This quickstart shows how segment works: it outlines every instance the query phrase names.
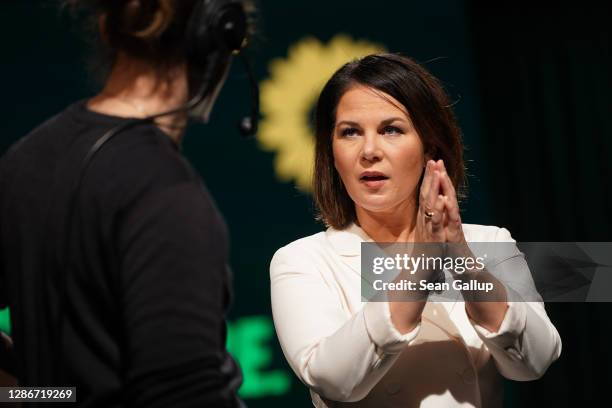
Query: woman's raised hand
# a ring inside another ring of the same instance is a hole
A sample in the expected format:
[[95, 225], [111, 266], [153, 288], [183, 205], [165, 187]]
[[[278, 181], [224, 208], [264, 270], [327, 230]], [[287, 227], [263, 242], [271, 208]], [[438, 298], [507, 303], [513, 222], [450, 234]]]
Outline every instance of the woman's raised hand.
[[461, 243], [465, 241], [455, 189], [447, 173], [442, 160], [435, 161], [429, 160], [426, 165], [425, 172], [420, 191], [415, 238], [415, 242]]

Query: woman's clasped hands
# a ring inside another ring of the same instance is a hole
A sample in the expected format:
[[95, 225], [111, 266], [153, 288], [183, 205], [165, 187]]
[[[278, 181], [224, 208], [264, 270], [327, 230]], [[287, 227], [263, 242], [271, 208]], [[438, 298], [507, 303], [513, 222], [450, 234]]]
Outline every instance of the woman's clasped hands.
[[446, 170], [443, 160], [428, 160], [425, 168], [425, 172], [420, 190], [415, 237], [415, 242], [422, 243], [434, 242], [459, 244], [465, 242], [457, 197], [455, 189]]

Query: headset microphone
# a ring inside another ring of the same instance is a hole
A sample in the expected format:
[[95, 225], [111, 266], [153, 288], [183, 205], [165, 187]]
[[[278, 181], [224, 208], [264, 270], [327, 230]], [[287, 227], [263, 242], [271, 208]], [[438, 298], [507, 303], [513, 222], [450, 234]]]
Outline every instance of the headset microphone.
[[248, 76], [251, 90], [251, 110], [250, 115], [243, 118], [238, 125], [240, 131], [243, 137], [253, 136], [257, 133], [260, 110], [259, 109], [259, 89], [248, 60], [242, 53], [240, 56]]
[[232, 58], [237, 54], [242, 61], [249, 80], [251, 92], [251, 111], [249, 116], [243, 118], [238, 124], [238, 128], [243, 136], [250, 136], [255, 134], [258, 126], [259, 112], [259, 90], [247, 57], [239, 51], [247, 44], [248, 23], [243, 3], [234, 0], [203, 0], [196, 5], [188, 25], [186, 37], [187, 41], [186, 55], [190, 68], [190, 84], [193, 88], [192, 100], [189, 104], [189, 116], [198, 121], [207, 123], [214, 103], [227, 75]]

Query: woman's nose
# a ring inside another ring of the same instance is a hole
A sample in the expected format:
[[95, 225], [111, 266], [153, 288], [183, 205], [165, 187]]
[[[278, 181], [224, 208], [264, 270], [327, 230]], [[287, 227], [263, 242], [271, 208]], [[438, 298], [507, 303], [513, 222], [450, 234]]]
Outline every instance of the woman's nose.
[[367, 161], [379, 161], [382, 157], [382, 150], [380, 149], [379, 142], [376, 132], [373, 134], [366, 134], [363, 139], [363, 142], [361, 154], [361, 158]]

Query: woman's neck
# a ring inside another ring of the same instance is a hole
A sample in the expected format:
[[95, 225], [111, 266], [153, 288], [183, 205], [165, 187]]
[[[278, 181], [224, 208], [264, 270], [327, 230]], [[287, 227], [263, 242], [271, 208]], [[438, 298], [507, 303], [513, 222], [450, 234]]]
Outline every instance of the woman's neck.
[[357, 223], [367, 235], [376, 242], [412, 242], [413, 240], [417, 217], [417, 211], [416, 200], [412, 200], [401, 204], [391, 209], [383, 211], [370, 211], [356, 205]]
[[[163, 72], [152, 67], [151, 63], [132, 58], [120, 53], [115, 63], [102, 91], [87, 102], [88, 109], [101, 113], [114, 116], [136, 118], [142, 118], [177, 108], [186, 103], [188, 96], [188, 85], [186, 67], [182, 65], [174, 66]], [[156, 121], [157, 126], [171, 137], [176, 144], [180, 143], [187, 120], [187, 113], [159, 117]]]

